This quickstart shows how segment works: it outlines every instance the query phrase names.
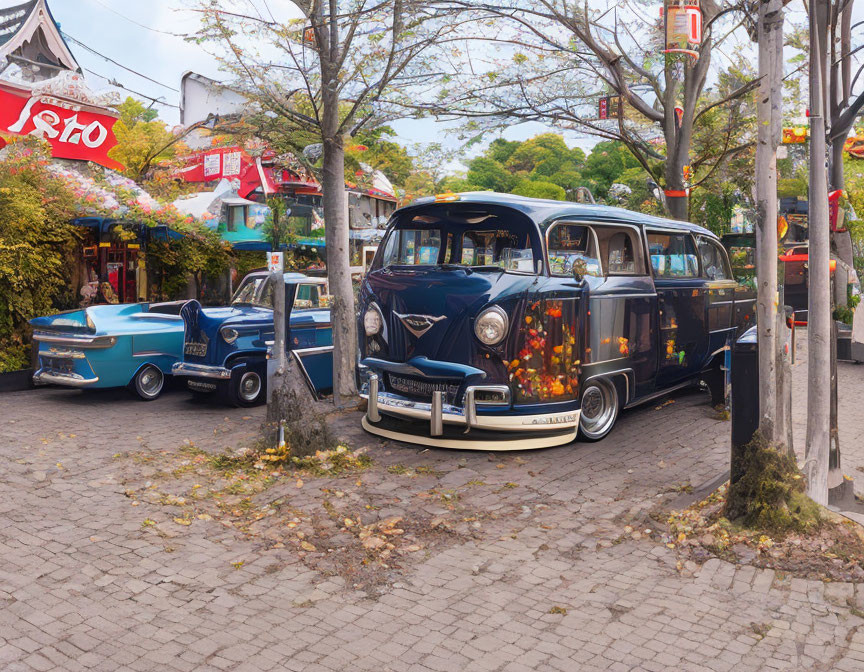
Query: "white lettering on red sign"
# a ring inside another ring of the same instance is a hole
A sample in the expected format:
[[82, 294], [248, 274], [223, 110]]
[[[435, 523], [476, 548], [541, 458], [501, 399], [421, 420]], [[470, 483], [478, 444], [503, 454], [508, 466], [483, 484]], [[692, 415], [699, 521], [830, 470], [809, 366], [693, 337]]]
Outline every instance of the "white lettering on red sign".
[[[53, 110], [43, 110], [32, 116], [33, 129], [30, 134], [41, 138], [58, 139], [59, 142], [77, 145], [81, 143], [90, 148], [100, 147], [108, 137], [108, 129], [102, 124], [97, 119], [86, 125], [79, 123], [77, 113], [73, 114], [65, 119], [61, 119], [60, 115]], [[32, 108], [39, 98], [31, 97], [22, 110], [18, 120], [12, 125], [8, 127], [8, 131], [14, 133], [20, 133], [31, 118]], [[58, 129], [62, 120], [62, 130]]]

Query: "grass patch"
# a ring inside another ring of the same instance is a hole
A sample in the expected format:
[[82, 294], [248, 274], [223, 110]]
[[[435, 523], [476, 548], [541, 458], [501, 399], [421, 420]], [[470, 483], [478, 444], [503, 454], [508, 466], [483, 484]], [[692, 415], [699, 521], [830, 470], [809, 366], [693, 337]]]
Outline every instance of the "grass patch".
[[805, 533], [817, 529], [822, 521], [821, 508], [806, 495], [804, 479], [793, 457], [774, 448], [757, 432], [750, 443], [743, 449], [740, 464], [742, 477], [729, 487], [724, 514], [726, 518], [748, 528], [782, 536], [792, 532]]

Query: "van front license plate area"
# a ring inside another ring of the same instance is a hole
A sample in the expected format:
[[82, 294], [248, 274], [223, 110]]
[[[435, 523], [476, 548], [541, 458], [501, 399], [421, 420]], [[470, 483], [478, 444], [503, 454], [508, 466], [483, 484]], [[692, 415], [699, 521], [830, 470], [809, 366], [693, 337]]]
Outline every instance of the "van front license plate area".
[[191, 390], [201, 392], [215, 392], [218, 388], [217, 384], [203, 381], [195, 380], [187, 380], [187, 387]]
[[390, 374], [388, 377], [389, 386], [391, 390], [410, 396], [427, 400], [431, 400], [433, 392], [438, 391], [444, 392], [447, 399], [451, 401], [455, 399], [458, 393], [459, 386], [446, 381], [431, 381], [411, 378]]
[[193, 356], [202, 357], [206, 356], [208, 344], [204, 343], [190, 342], [185, 344], [184, 349], [184, 354]]

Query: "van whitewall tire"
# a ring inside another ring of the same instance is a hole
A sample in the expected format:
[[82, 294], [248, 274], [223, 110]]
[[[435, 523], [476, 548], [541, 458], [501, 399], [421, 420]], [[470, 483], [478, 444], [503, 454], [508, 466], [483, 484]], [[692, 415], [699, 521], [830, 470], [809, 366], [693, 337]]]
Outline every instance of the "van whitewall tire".
[[588, 381], [582, 392], [581, 408], [579, 426], [579, 435], [583, 440], [592, 441], [599, 441], [606, 437], [614, 427], [620, 411], [620, 398], [618, 390], [614, 382], [605, 378], [597, 378]]

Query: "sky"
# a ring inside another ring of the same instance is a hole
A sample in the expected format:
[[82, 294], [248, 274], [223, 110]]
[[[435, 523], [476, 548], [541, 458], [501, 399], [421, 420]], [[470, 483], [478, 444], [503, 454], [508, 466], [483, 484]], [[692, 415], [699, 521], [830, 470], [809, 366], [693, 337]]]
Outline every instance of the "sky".
[[[198, 16], [193, 10], [195, 0], [48, 0], [50, 8], [65, 34], [149, 79], [134, 74], [69, 40], [69, 46], [82, 67], [90, 85], [96, 91], [105, 91], [113, 89], [104, 78], [113, 79], [129, 89], [161, 100], [158, 106], [161, 118], [171, 125], [179, 123], [179, 88], [181, 75], [190, 70], [218, 80], [222, 78], [217, 65], [201, 46], [187, 42], [173, 34], [195, 34], [198, 24]], [[446, 131], [455, 126], [436, 122], [431, 119], [397, 121], [392, 124], [399, 141], [407, 145], [416, 143], [443, 142], [455, 147], [460, 144], [454, 135], [447, 135]], [[262, 13], [270, 11], [279, 19], [297, 16], [297, 10], [289, 0], [255, 0]], [[522, 140], [553, 129], [535, 122], [511, 127], [502, 134], [507, 139]], [[568, 144], [588, 150], [597, 141], [571, 133], [563, 133]], [[856, 22], [864, 18], [864, 1], [855, 5]], [[0, 0], [0, 7], [19, 4], [21, 0]], [[456, 170], [464, 166], [454, 162], [449, 168]], [[481, 145], [472, 150], [471, 154], [480, 153]], [[134, 95], [119, 89], [122, 96]]]
[[[222, 78], [217, 65], [202, 47], [171, 34], [194, 34], [199, 23], [192, 0], [149, 0], [134, 2], [127, 0], [48, 0], [49, 6], [63, 33], [118, 63], [151, 79], [132, 73], [89, 51], [70, 39], [69, 46], [81, 66], [91, 88], [99, 93], [116, 89], [123, 97], [133, 94], [109, 85], [105, 78], [114, 80], [131, 90], [161, 100], [156, 106], [162, 119], [171, 125], [179, 124], [179, 90], [181, 75], [190, 70], [218, 80]], [[444, 142], [455, 147], [460, 143], [455, 136], [445, 134], [456, 125], [436, 122], [432, 119], [398, 121], [392, 124], [399, 141], [406, 145], [417, 143]], [[502, 136], [512, 140], [524, 140], [552, 129], [536, 122], [508, 128]], [[267, 0], [267, 6], [280, 19], [297, 14], [289, 0]], [[565, 137], [571, 146], [581, 146], [587, 150], [594, 144], [594, 140], [567, 133]], [[0, 7], [19, 4], [21, 0], [0, 0]], [[458, 170], [465, 167], [457, 162], [450, 166], [451, 170]], [[256, 0], [264, 13], [264, 0]], [[474, 149], [473, 155], [481, 151], [482, 145]]]

